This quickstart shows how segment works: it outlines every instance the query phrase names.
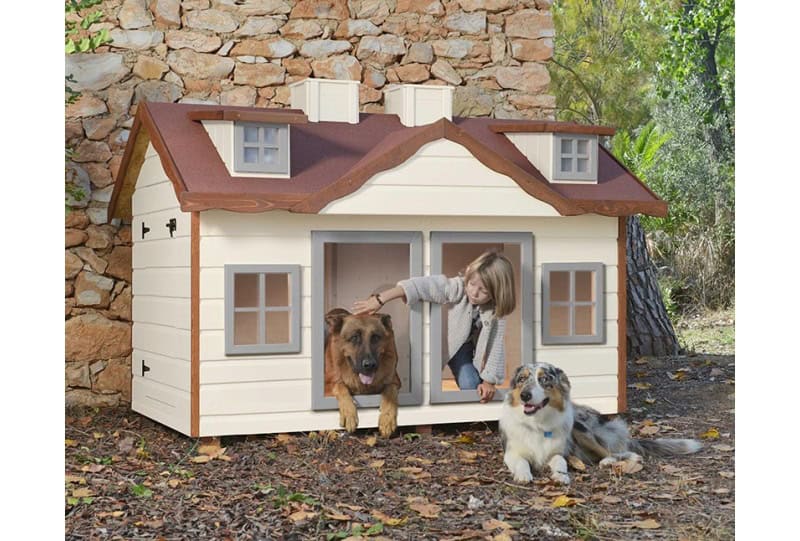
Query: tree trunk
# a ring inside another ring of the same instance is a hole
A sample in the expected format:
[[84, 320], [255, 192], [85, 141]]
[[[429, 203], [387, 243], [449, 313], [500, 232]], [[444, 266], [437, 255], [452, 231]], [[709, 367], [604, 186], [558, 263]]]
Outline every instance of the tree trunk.
[[667, 314], [658, 284], [655, 268], [647, 251], [645, 235], [637, 216], [627, 218], [627, 353], [628, 359], [646, 356], [654, 356], [677, 355], [679, 348], [678, 342], [671, 322]]

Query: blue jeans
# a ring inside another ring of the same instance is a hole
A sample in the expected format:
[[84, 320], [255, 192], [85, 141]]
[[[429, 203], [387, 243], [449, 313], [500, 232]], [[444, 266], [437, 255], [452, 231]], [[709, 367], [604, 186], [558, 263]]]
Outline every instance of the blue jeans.
[[469, 340], [463, 344], [452, 358], [448, 361], [448, 365], [455, 376], [459, 389], [465, 390], [476, 389], [482, 381], [478, 372], [473, 363], [474, 348], [472, 342]]

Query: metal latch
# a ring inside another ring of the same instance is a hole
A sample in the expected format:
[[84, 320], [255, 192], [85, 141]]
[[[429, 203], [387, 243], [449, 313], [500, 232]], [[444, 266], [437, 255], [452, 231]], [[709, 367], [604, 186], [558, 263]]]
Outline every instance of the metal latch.
[[147, 366], [144, 359], [142, 359], [141, 364], [141, 376], [144, 377], [145, 373], [149, 371], [150, 371], [150, 367]]
[[176, 218], [171, 218], [167, 224], [166, 223], [166, 227], [169, 229], [170, 235], [170, 237], [173, 237], [173, 233], [177, 230], [177, 225]]
[[150, 228], [145, 226], [144, 220], [143, 222], [142, 220], [141, 226], [142, 230], [141, 233], [142, 239], [144, 239], [146, 232], [147, 234], [150, 230]]

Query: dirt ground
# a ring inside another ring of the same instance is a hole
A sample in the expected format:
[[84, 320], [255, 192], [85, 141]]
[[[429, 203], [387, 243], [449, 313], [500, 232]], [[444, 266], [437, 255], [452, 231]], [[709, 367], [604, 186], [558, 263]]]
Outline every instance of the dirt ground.
[[486, 540], [651, 539], [721, 540], [734, 538], [734, 322], [732, 312], [688, 321], [678, 327], [682, 342], [694, 350], [677, 358], [634, 359], [628, 365], [628, 422], [637, 437], [688, 437], [701, 439], [704, 448], [695, 455], [669, 459], [646, 459], [641, 468], [599, 469], [593, 466], [571, 471], [572, 483], [568, 488], [552, 484], [543, 473], [529, 485], [515, 484], [504, 465], [497, 423], [437, 426], [427, 435], [404, 429], [391, 440], [376, 439], [374, 430], [360, 430], [354, 435], [339, 432], [224, 438], [218, 446], [185, 437], [123, 407], [98, 410], [68, 410], [65, 432], [65, 539], [268, 540], [395, 539]]

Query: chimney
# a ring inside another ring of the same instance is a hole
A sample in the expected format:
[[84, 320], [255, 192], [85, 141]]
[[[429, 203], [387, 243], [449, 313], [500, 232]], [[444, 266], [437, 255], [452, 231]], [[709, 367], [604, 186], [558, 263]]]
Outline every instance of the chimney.
[[402, 124], [408, 127], [420, 126], [432, 123], [441, 118], [452, 120], [452, 103], [454, 87], [441, 85], [421, 85], [404, 84], [400, 85], [390, 85], [384, 92], [384, 107], [385, 113], [398, 115]]
[[309, 121], [314, 122], [326, 121], [359, 124], [359, 82], [352, 80], [340, 80], [308, 78], [289, 85], [291, 94], [291, 108], [303, 110]]

